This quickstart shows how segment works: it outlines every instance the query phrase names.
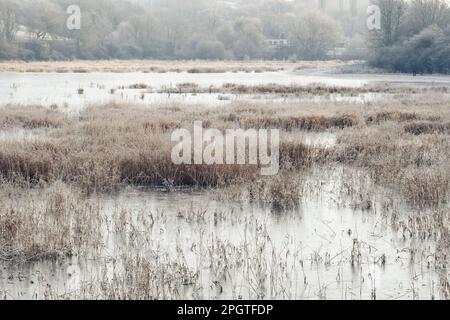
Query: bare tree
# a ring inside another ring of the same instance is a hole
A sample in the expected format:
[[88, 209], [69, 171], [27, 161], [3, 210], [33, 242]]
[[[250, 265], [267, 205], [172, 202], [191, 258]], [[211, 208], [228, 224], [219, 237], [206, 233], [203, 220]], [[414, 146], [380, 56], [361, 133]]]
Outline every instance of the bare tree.
[[341, 37], [342, 32], [338, 23], [330, 17], [317, 11], [311, 11], [304, 14], [298, 18], [295, 18], [291, 27], [291, 40], [301, 58], [308, 59], [319, 59], [324, 58], [328, 50], [333, 49], [338, 43]]
[[449, 11], [449, 7], [448, 3], [444, 0], [412, 0], [410, 7], [410, 15], [411, 23], [410, 28], [416, 33], [417, 33], [430, 26], [435, 25], [443, 27], [447, 20]]
[[234, 25], [234, 31], [236, 38], [234, 43], [234, 47], [235, 55], [239, 58], [254, 58], [263, 54], [264, 50], [264, 36], [262, 32], [262, 28], [260, 19], [254, 18], [240, 18]]
[[8, 41], [14, 40], [18, 25], [17, 21], [18, 3], [14, 0], [0, 0], [0, 40], [2, 39]]
[[49, 37], [53, 37], [58, 34], [62, 33], [62, 29], [65, 24], [64, 23], [65, 14], [59, 6], [52, 2], [43, 0], [34, 0], [30, 1], [24, 2], [25, 10], [22, 10], [22, 15], [21, 20], [22, 24], [26, 24], [29, 30], [37, 40], [43, 40]]
[[381, 14], [381, 30], [376, 32], [375, 33], [375, 41], [383, 46], [389, 46], [393, 44], [398, 40], [400, 33], [400, 28], [406, 13], [406, 5], [404, 0], [376, 0], [375, 3], [380, 8]]

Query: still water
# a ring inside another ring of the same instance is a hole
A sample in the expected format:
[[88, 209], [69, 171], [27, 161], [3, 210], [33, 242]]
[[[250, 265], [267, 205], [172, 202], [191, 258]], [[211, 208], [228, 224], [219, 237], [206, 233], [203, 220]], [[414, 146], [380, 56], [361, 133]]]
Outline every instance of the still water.
[[[185, 283], [179, 287], [176, 294], [168, 295], [164, 298], [206, 299], [210, 298], [227, 299], [250, 298], [295, 299], [426, 299], [439, 296], [439, 278], [449, 276], [445, 270], [436, 270], [428, 266], [434, 250], [434, 244], [406, 239], [390, 227], [389, 220], [383, 213], [381, 198], [374, 195], [375, 206], [370, 211], [356, 208], [342, 196], [342, 170], [334, 168], [326, 171], [314, 172], [304, 181], [304, 190], [299, 207], [288, 212], [277, 212], [257, 204], [220, 201], [207, 191], [168, 192], [131, 189], [116, 196], [103, 197], [99, 202], [104, 218], [104, 248], [90, 258], [77, 257], [57, 262], [41, 262], [17, 264], [0, 263], [0, 295], [6, 298], [27, 298], [40, 299], [46, 297], [84, 298], [85, 288], [99, 286], [101, 282], [116, 281], [117, 276], [127, 277], [124, 260], [127, 255], [163, 259], [182, 265], [192, 274], [197, 274], [195, 283]], [[116, 220], [126, 211], [131, 213], [131, 218], [118, 229]], [[159, 270], [169, 276], [171, 271]]]
[[[57, 106], [61, 109], [72, 112], [80, 110], [87, 106], [114, 102], [118, 103], [151, 104], [177, 103], [196, 104], [223, 105], [232, 100], [245, 100], [258, 99], [258, 96], [245, 96], [210, 94], [164, 94], [146, 93], [146, 90], [114, 90], [120, 87], [127, 87], [134, 84], [145, 84], [157, 90], [165, 88], [172, 88], [181, 83], [194, 83], [204, 88], [212, 86], [219, 87], [226, 83], [232, 83], [246, 85], [255, 85], [275, 83], [282, 85], [302, 85], [319, 84], [352, 87], [359, 87], [369, 83], [440, 85], [450, 85], [450, 77], [438, 77], [426, 76], [422, 77], [381, 75], [306, 74], [300, 72], [285, 71], [281, 72], [249, 73], [192, 74], [186, 73], [94, 73], [78, 74], [40, 73], [0, 73], [0, 104]], [[347, 101], [364, 102], [379, 98], [373, 94], [354, 97], [347, 97], [339, 95], [332, 95], [326, 98], [338, 101]], [[306, 97], [306, 99], [317, 100], [317, 97]], [[268, 99], [280, 100], [279, 96]], [[79, 94], [79, 88], [84, 92]]]

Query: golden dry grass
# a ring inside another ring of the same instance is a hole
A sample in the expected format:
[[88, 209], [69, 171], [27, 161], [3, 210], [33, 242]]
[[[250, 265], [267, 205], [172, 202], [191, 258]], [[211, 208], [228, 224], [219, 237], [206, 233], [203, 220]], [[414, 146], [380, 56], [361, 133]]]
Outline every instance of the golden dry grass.
[[35, 129], [40, 128], [56, 128], [68, 123], [68, 119], [64, 114], [38, 106], [29, 106], [25, 108], [10, 107], [6, 106], [1, 108], [0, 119], [0, 129], [13, 128]]
[[[146, 106], [107, 105], [88, 108], [78, 115], [67, 116], [58, 111], [37, 107], [2, 107], [0, 111], [0, 130], [19, 128], [26, 130], [46, 129], [44, 138], [34, 141], [0, 141], [0, 260], [15, 262], [94, 254], [102, 242], [102, 231], [122, 233], [128, 244], [121, 268], [114, 269], [112, 278], [104, 278], [84, 286], [69, 298], [138, 299], [175, 299], [184, 297], [180, 289], [187, 285], [197, 288], [200, 284], [199, 271], [187, 265], [183, 256], [172, 257], [148, 250], [153, 235], [138, 230], [150, 230], [155, 222], [153, 214], [118, 208], [106, 218], [102, 214], [98, 198], [124, 186], [191, 187], [208, 188], [220, 200], [245, 201], [258, 206], [267, 206], [274, 212], [288, 212], [299, 208], [306, 193], [321, 193], [321, 180], [305, 183], [308, 172], [332, 167], [343, 168], [343, 188], [339, 191], [351, 196], [350, 207], [365, 214], [375, 214], [378, 209], [390, 222], [389, 226], [405, 240], [434, 241], [437, 249], [430, 255], [429, 269], [447, 270], [450, 222], [448, 215], [450, 172], [450, 136], [447, 130], [407, 130], [423, 123], [432, 124], [432, 128], [444, 128], [450, 119], [446, 96], [425, 93], [414, 97], [406, 95], [395, 101], [388, 99], [363, 105], [341, 102], [303, 103], [232, 103], [226, 108], [194, 106]], [[280, 173], [273, 177], [261, 177], [257, 166], [176, 166], [170, 160], [170, 133], [177, 128], [191, 129], [194, 121], [204, 118], [204, 126], [221, 129], [234, 128], [277, 128], [281, 130]], [[261, 226], [256, 248], [223, 246], [219, 243], [208, 243], [210, 271], [220, 276], [228, 268], [263, 268], [268, 235]], [[178, 217], [189, 222], [207, 219], [216, 224], [221, 214], [216, 212], [208, 216], [199, 212], [180, 209]], [[336, 136], [336, 143], [311, 145], [305, 142], [304, 136], [325, 133]], [[254, 287], [250, 297], [265, 298], [264, 284], [265, 270], [260, 269], [261, 278], [252, 279]], [[361, 266], [360, 243], [356, 238], [348, 262], [354, 267]], [[448, 276], [439, 278], [440, 297], [450, 297]], [[377, 205], [378, 188], [384, 190], [386, 197]], [[380, 254], [380, 264], [387, 264]], [[165, 213], [161, 212], [158, 217], [164, 219]], [[409, 205], [399, 209], [399, 203]]]
[[99, 227], [100, 221], [99, 210], [94, 202], [84, 200], [76, 190], [72, 189], [61, 183], [57, 182], [51, 186], [42, 190], [19, 189], [2, 182], [0, 193], [2, 200], [0, 204], [0, 261], [26, 261], [56, 258], [84, 254], [97, 246], [100, 238]]
[[[309, 95], [324, 96], [332, 94], [353, 95], [368, 93], [401, 94], [414, 94], [423, 93], [431, 91], [436, 92], [449, 92], [449, 88], [444, 86], [442, 87], [428, 87], [385, 84], [367, 84], [363, 86], [353, 87], [337, 86], [320, 84], [298, 85], [295, 84], [285, 85], [273, 83], [269, 84], [247, 85], [232, 83], [226, 83], [220, 88], [219, 92], [227, 92], [237, 94], [278, 94], [301, 95]], [[210, 89], [203, 89], [203, 93]]]
[[[0, 174], [5, 180], [28, 184], [48, 183], [59, 180], [76, 185], [87, 191], [109, 191], [122, 185], [161, 186], [169, 184], [174, 186], [211, 187], [227, 186], [243, 180], [254, 180], [258, 175], [258, 166], [196, 165], [175, 166], [170, 160], [171, 147], [170, 134], [176, 128], [191, 129], [195, 120], [204, 119], [204, 126], [221, 129], [234, 128], [275, 128], [283, 131], [279, 157], [282, 170], [298, 170], [315, 165], [337, 164], [368, 169], [377, 181], [397, 187], [414, 199], [437, 201], [448, 194], [448, 181], [449, 137], [447, 128], [450, 118], [444, 99], [434, 98], [435, 102], [425, 111], [421, 105], [430, 98], [425, 94], [394, 105], [384, 101], [365, 107], [355, 104], [328, 102], [310, 105], [233, 103], [225, 110], [203, 107], [194, 107], [187, 111], [183, 106], [152, 108], [114, 105], [91, 107], [78, 116], [67, 117], [57, 111], [40, 108], [3, 107], [0, 118], [1, 129], [16, 127], [28, 129], [44, 128], [48, 130], [48, 139], [17, 143], [9, 141], [0, 141]], [[305, 145], [300, 138], [306, 132], [329, 132], [338, 136], [337, 144], [331, 147], [311, 146]], [[418, 178], [420, 170], [427, 173], [428, 178]], [[292, 139], [298, 133], [299, 140]], [[402, 103], [410, 104], [406, 109]]]

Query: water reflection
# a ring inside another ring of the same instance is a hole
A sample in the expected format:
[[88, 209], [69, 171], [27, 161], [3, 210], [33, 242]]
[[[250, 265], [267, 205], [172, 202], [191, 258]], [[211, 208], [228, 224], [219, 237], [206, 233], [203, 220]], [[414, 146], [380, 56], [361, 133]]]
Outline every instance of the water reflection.
[[[30, 298], [83, 297], [86, 287], [99, 286], [102, 281], [115, 281], [117, 275], [126, 276], [125, 262], [128, 256], [156, 257], [184, 264], [197, 276], [197, 283], [186, 283], [178, 288], [176, 298], [198, 299], [202, 298], [236, 299], [241, 298], [330, 299], [407, 299], [416, 298], [429, 299], [431, 294], [438, 294], [439, 272], [425, 267], [428, 262], [421, 257], [433, 247], [431, 243], [414, 243], [404, 239], [391, 229], [378, 200], [371, 211], [354, 206], [340, 193], [344, 182], [340, 169], [314, 171], [304, 183], [305, 192], [298, 208], [289, 212], [275, 212], [251, 202], [237, 203], [214, 200], [209, 192], [191, 191], [169, 193], [157, 191], [131, 189], [118, 195], [99, 199], [105, 220], [104, 245], [100, 252], [88, 258], [75, 257], [58, 262], [42, 262], [18, 264], [1, 263], [0, 292], [7, 298]], [[125, 220], [125, 211], [130, 213]]]

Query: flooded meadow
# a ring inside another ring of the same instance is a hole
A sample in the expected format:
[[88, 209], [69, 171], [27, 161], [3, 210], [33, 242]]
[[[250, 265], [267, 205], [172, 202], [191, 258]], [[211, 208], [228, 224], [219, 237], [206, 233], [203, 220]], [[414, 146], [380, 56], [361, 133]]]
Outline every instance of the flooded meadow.
[[[450, 77], [361, 74], [352, 75], [302, 67], [275, 65], [265, 71], [234, 66], [232, 72], [217, 68], [201, 72], [189, 72], [191, 67], [175, 71], [119, 72], [66, 72], [2, 70], [0, 79], [0, 299], [392, 299], [450, 299], [450, 192]], [[208, 128], [277, 129], [281, 130], [280, 171], [277, 176], [261, 177], [257, 165], [174, 165], [171, 160], [171, 133], [177, 128], [191, 128], [196, 120], [203, 120]]]

